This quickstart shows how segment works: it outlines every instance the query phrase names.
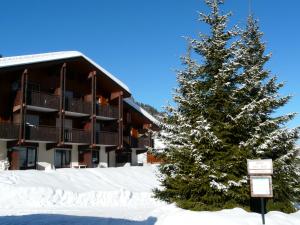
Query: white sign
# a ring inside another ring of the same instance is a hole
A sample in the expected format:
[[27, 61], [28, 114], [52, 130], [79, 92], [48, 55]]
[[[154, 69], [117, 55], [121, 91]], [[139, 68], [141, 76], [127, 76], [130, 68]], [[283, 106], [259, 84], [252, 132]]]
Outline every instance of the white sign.
[[271, 176], [251, 176], [250, 179], [251, 193], [251, 197], [273, 197], [272, 186], [272, 180]]
[[247, 160], [247, 164], [248, 172], [249, 175], [258, 175], [260, 174], [269, 175], [273, 174], [273, 168], [272, 159], [259, 159], [257, 160]]

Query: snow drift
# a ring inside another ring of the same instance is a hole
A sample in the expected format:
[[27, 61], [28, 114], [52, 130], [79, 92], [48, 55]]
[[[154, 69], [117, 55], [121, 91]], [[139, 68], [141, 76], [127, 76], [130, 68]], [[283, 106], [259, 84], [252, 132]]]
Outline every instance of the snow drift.
[[[159, 185], [156, 174], [157, 168], [153, 166], [145, 166], [143, 167], [103, 168], [87, 169], [59, 169], [55, 171], [38, 171], [34, 170], [20, 171], [6, 171], [0, 172], [0, 225], [51, 225], [56, 224], [73, 225], [120, 224], [137, 225], [197, 225], [201, 224], [208, 225], [261, 225], [261, 215], [254, 213], [250, 213], [238, 208], [234, 209], [215, 212], [194, 212], [180, 209], [173, 205], [166, 204], [153, 198], [151, 190]], [[279, 212], [269, 212], [266, 216], [266, 225], [300, 225], [300, 212], [292, 214], [286, 214]]]

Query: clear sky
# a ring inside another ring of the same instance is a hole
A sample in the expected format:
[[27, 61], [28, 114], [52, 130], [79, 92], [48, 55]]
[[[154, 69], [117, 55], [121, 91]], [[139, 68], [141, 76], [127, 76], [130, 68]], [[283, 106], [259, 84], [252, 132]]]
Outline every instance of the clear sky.
[[[72, 50], [79, 50], [91, 58], [127, 84], [131, 90], [136, 100], [150, 104], [159, 109], [172, 97], [171, 93], [176, 84], [174, 70], [180, 68], [179, 57], [186, 52], [186, 44], [183, 36], [196, 37], [198, 32], [205, 32], [206, 28], [197, 21], [197, 12], [207, 10], [202, 0], [49, 0], [1, 0], [0, 7], [0, 25], [1, 29], [0, 42], [0, 53], [5, 56], [40, 53], [55, 51]], [[286, 84], [282, 92], [284, 94], [294, 94], [294, 99], [280, 111], [283, 112], [300, 112], [300, 78], [299, 74], [300, 58], [300, 0], [252, 0], [252, 10], [260, 22], [261, 30], [265, 33], [264, 40], [267, 44], [267, 51], [272, 52], [273, 56], [267, 67], [278, 76], [280, 82], [285, 80]], [[249, 8], [248, 0], [227, 0], [223, 9], [232, 11], [231, 25], [237, 23], [242, 27], [245, 23]], [[288, 125], [293, 127], [300, 125], [300, 115]]]

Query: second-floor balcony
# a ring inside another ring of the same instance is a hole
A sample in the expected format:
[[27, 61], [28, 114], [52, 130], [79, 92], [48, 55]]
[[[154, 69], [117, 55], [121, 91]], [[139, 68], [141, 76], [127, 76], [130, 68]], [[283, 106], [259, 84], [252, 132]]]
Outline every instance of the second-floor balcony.
[[135, 138], [130, 136], [126, 136], [125, 135], [124, 140], [130, 147], [131, 148], [142, 148], [144, 149], [148, 147], [152, 147], [153, 145], [153, 140], [149, 137], [145, 136], [137, 138]]
[[71, 143], [86, 144], [90, 144], [91, 137], [91, 133], [89, 131], [78, 129], [65, 129], [64, 134], [64, 142]]
[[96, 115], [101, 118], [101, 117], [104, 118], [114, 118], [114, 119], [118, 118], [119, 114], [118, 108], [117, 106], [107, 105], [101, 105], [97, 104], [96, 107]]
[[36, 126], [28, 126], [28, 124], [25, 128], [25, 139], [28, 141], [32, 141], [51, 142], [56, 142], [58, 141], [59, 129], [55, 127], [47, 126], [40, 126], [42, 125]]
[[100, 131], [96, 131], [96, 144], [99, 145], [110, 145], [115, 146], [113, 145], [118, 145], [118, 133], [116, 132]]
[[65, 101], [65, 111], [68, 112], [72, 112], [68, 114], [74, 113], [78, 113], [88, 115], [92, 114], [91, 113], [91, 103], [80, 99], [74, 98], [66, 98]]

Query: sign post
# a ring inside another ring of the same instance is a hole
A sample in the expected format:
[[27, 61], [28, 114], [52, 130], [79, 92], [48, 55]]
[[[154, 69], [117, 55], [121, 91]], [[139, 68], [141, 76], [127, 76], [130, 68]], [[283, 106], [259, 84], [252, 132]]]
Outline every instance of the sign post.
[[266, 159], [262, 160], [260, 159], [258, 160], [247, 160], [247, 167], [250, 178], [251, 197], [260, 198], [261, 200], [261, 207], [262, 221], [264, 225], [265, 223], [265, 217], [264, 202], [264, 198], [273, 198], [272, 181], [273, 167], [272, 160], [270, 159]]

